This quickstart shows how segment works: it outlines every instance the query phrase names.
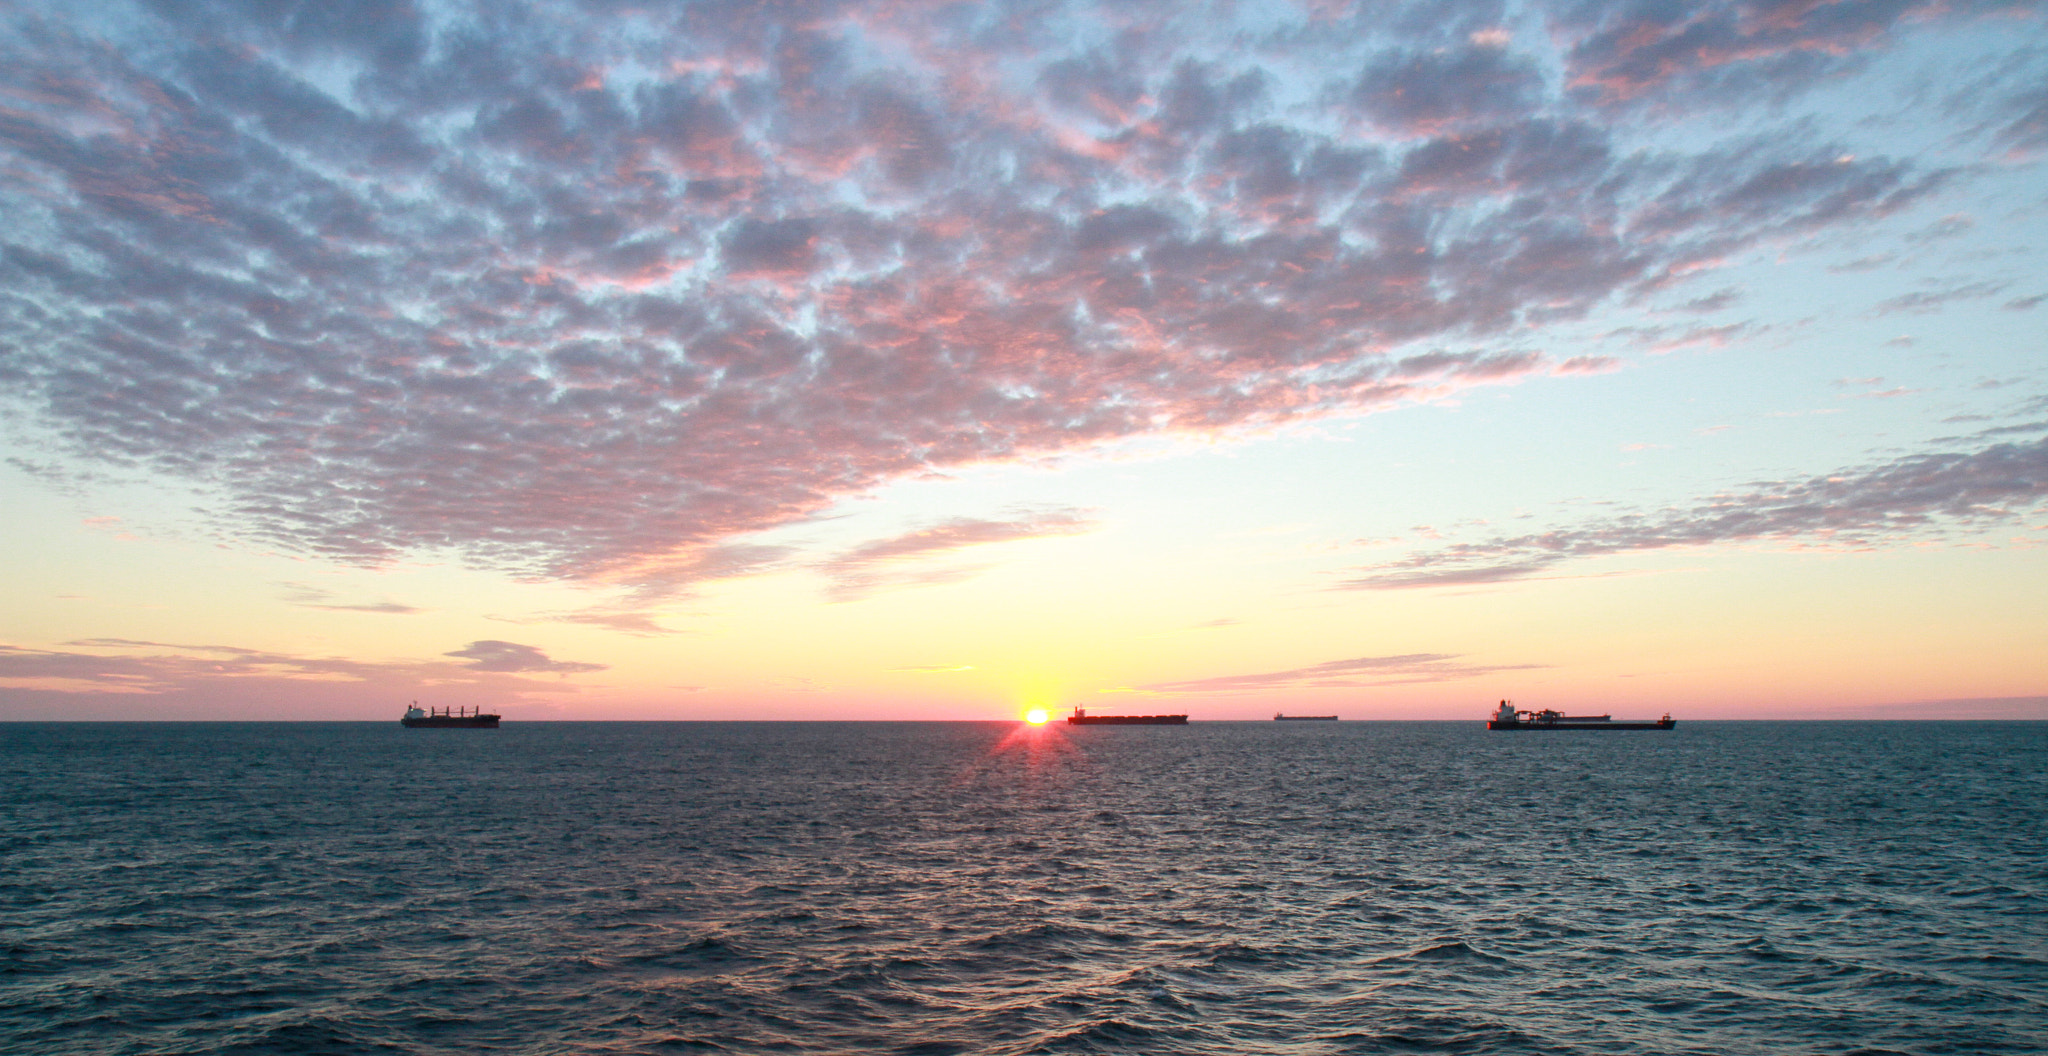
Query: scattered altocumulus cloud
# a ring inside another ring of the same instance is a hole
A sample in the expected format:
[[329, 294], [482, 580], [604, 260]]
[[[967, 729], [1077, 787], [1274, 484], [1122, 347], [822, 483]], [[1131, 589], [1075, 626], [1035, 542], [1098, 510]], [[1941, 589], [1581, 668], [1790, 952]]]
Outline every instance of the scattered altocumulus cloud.
[[[1656, 291], [1759, 246], [1885, 218], [1965, 175], [1910, 159], [1859, 155], [1804, 126], [1755, 124], [1695, 142], [1656, 134], [1675, 109], [1752, 113], [1866, 64], [1896, 38], [2030, 5], [1940, 0], [1848, 0], [1822, 5], [1532, 3], [1507, 24], [1497, 2], [1231, 6], [965, 2], [938, 6], [823, 0], [797, 5], [405, 5], [178, 4], [145, 1], [10, 7], [0, 52], [0, 388], [73, 455], [186, 479], [218, 496], [215, 524], [246, 539], [362, 565], [430, 551], [527, 573], [627, 584], [642, 604], [702, 580], [780, 567], [791, 554], [738, 541], [907, 474], [1066, 450], [1151, 432], [1211, 432], [1391, 404], [1546, 374], [1601, 374], [1616, 361], [1521, 352], [1531, 329]], [[912, 568], [912, 559], [994, 539], [1003, 524], [961, 522], [840, 556], [825, 568], [837, 597], [960, 570]], [[1975, 101], [1986, 156], [2038, 152], [2043, 95], [2035, 85]], [[1739, 322], [1641, 335], [1655, 351], [1720, 343], [1746, 332]], [[1997, 292], [1967, 283], [1879, 307], [1914, 312]], [[1506, 540], [1503, 566], [1555, 560], [1543, 543]], [[645, 613], [620, 610], [575, 617], [657, 634]], [[1562, 541], [1566, 552], [1628, 547], [1597, 533]], [[1428, 563], [1377, 578], [1451, 574]], [[1718, 311], [1734, 299], [1715, 293], [1686, 307]]]

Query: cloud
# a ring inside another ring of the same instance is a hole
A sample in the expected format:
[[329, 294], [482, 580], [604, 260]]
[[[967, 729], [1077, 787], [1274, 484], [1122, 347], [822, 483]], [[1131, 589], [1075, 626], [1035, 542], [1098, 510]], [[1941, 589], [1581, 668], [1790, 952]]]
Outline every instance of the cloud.
[[1921, 230], [1905, 236], [1905, 241], [1909, 243], [1925, 243], [1956, 238], [1969, 232], [1976, 227], [1975, 221], [1966, 215], [1952, 214], [1941, 218]]
[[[1859, 714], [1840, 717], [1867, 717], [1916, 720], [1934, 718], [1957, 720], [2039, 721], [2048, 718], [2048, 696], [2021, 696], [2014, 697], [1970, 698], [1875, 704], [1854, 709]], [[1825, 716], [1830, 718], [1852, 710], [1852, 706], [1841, 706], [1827, 710], [1834, 713]]]
[[596, 626], [636, 637], [661, 637], [683, 633], [664, 626], [660, 621], [675, 600], [694, 596], [698, 587], [710, 582], [766, 574], [785, 568], [797, 550], [790, 546], [738, 543], [688, 547], [669, 552], [651, 554], [617, 564], [600, 576], [592, 577], [593, 583], [623, 588], [607, 600], [583, 609], [545, 613], [530, 617], [491, 617], [513, 623], [560, 622]]
[[2015, 160], [2034, 157], [2048, 149], [2048, 90], [2037, 83], [2024, 91], [2013, 95], [2005, 107], [2009, 121], [1998, 134], [1998, 138]]
[[1589, 354], [1571, 357], [1557, 364], [1553, 369], [1553, 373], [1561, 376], [1572, 375], [1586, 375], [1612, 373], [1621, 369], [1624, 363], [1616, 357]]
[[743, 220], [724, 241], [722, 251], [726, 274], [734, 276], [779, 272], [806, 273], [815, 260], [816, 238], [815, 224], [805, 217], [772, 221]]
[[789, 546], [742, 543], [691, 546], [619, 560], [595, 580], [626, 586], [624, 593], [608, 602], [585, 610], [554, 614], [546, 619], [604, 627], [626, 634], [649, 637], [675, 633], [657, 622], [659, 604], [694, 594], [695, 588], [709, 582], [766, 574], [785, 567], [797, 551]]
[[1499, 47], [1479, 46], [1452, 51], [1404, 52], [1378, 58], [1364, 71], [1353, 93], [1356, 108], [1384, 128], [1411, 135], [1432, 135], [1463, 128], [1482, 127], [1525, 117], [1541, 104], [1544, 85], [1540, 70], [1529, 57], [1510, 53]]
[[347, 604], [336, 602], [332, 592], [302, 584], [285, 583], [286, 601], [299, 606], [330, 611], [342, 611], [381, 614], [410, 615], [425, 611], [416, 607], [390, 601]]
[[1746, 322], [1712, 326], [1696, 325], [1684, 327], [1649, 326], [1626, 327], [1610, 332], [1608, 336], [1621, 338], [1653, 355], [1665, 355], [1689, 349], [1723, 349], [1738, 341], [1754, 338], [1768, 331], [1768, 326]]
[[469, 666], [475, 670], [495, 672], [554, 672], [566, 674], [604, 670], [608, 665], [592, 663], [550, 660], [542, 650], [532, 646], [497, 640], [481, 640], [470, 643], [465, 649], [447, 652], [442, 655], [471, 661]]
[[[77, 459], [191, 482], [224, 536], [362, 566], [430, 552], [527, 575], [626, 585], [645, 601], [727, 573], [747, 534], [803, 521], [886, 482], [939, 469], [1063, 452], [1159, 431], [1207, 434], [1386, 407], [1549, 371], [1529, 332], [1674, 285], [1738, 254], [1818, 230], [1849, 230], [1922, 201], [1958, 176], [1930, 161], [1858, 157], [1810, 129], [1746, 130], [1719, 140], [1646, 135], [1642, 112], [1687, 91], [1718, 102], [1817, 85], [1903, 33], [1975, 15], [1980, 5], [1537, 5], [1552, 34], [1508, 34], [1494, 5], [1362, 5], [1352, 15], [1277, 5], [1218, 21], [1204, 9], [1049, 3], [1027, 20], [992, 2], [929, 10], [881, 3], [644, 6], [589, 12], [524, 5], [174, 5], [157, 1], [122, 9], [32, 4], [9, 13], [0, 56], [0, 381], [23, 416]], [[1565, 375], [1605, 365], [1571, 357]]]
[[1952, 302], [1983, 299], [1994, 296], [2006, 288], [2004, 283], [1976, 282], [1951, 286], [1945, 289], [1914, 292], [1879, 301], [1874, 310], [1877, 315], [1932, 312]]
[[1838, 273], [1858, 273], [1871, 272], [1896, 262], [1896, 254], [1884, 253], [1866, 256], [1842, 264], [1830, 266], [1829, 270]]
[[1656, 514], [1623, 516], [1545, 532], [1447, 546], [1366, 568], [1341, 586], [1350, 589], [1390, 589], [1499, 583], [1537, 575], [1569, 561], [1607, 555], [1758, 540], [1805, 540], [1830, 546], [1857, 547], [1878, 545], [1891, 537], [1955, 526], [2008, 521], [2025, 515], [2048, 499], [2048, 438], [1997, 444], [1971, 452], [1922, 454], [1806, 480], [1773, 483]]
[[[1903, 27], [1949, 17], [2025, 12], [2029, 6], [2020, 0], [1952, 3], [1947, 0], [1853, 0], [1790, 4], [1715, 2], [1672, 4], [1649, 2], [1589, 2], [1566, 6], [1553, 28], [1571, 42], [1566, 61], [1566, 80], [1575, 96], [1594, 106], [1669, 108], [1779, 100], [1866, 62], [1871, 53], [1887, 47]], [[2009, 135], [2024, 139], [2024, 117]]]
[[1151, 684], [1138, 688], [1154, 693], [1218, 693], [1300, 688], [1352, 688], [1444, 682], [1471, 678], [1501, 671], [1534, 669], [1542, 665], [1477, 665], [1463, 662], [1456, 654], [1421, 653], [1336, 660], [1298, 669]]
[[1676, 310], [1687, 312], [1704, 314], [1726, 310], [1742, 298], [1742, 291], [1730, 288], [1720, 290], [1706, 296], [1696, 298], [1679, 306]]
[[603, 627], [621, 633], [639, 637], [659, 637], [676, 633], [658, 623], [654, 615], [647, 612], [624, 609], [590, 610], [560, 614], [551, 618], [561, 622], [579, 623]]
[[934, 565], [929, 562], [996, 544], [1039, 538], [1080, 534], [1093, 530], [1097, 524], [1080, 511], [1060, 509], [1028, 513], [1011, 520], [959, 519], [857, 546], [818, 566], [830, 581], [828, 596], [835, 601], [858, 600], [886, 587], [959, 581], [981, 570], [953, 565]]
[[[0, 644], [0, 713], [14, 719], [134, 717], [137, 700], [144, 700], [148, 713], [165, 718], [289, 719], [315, 717], [394, 718], [403, 701], [431, 697], [441, 702], [491, 705], [575, 692], [575, 685], [560, 681], [537, 682], [519, 676], [520, 670], [593, 670], [593, 665], [513, 668], [485, 663], [460, 664], [440, 659], [366, 662], [340, 657], [295, 654], [217, 644], [184, 644], [113, 638], [96, 638], [69, 642], [57, 650]], [[285, 714], [276, 710], [281, 699], [308, 710]]]

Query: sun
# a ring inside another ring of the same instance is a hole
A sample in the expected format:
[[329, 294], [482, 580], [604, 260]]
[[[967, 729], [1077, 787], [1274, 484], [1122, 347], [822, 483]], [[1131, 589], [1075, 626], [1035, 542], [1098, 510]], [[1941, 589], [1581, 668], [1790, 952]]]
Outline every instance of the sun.
[[1043, 708], [1033, 708], [1025, 713], [1025, 720], [1032, 725], [1044, 725], [1049, 719], [1049, 712]]

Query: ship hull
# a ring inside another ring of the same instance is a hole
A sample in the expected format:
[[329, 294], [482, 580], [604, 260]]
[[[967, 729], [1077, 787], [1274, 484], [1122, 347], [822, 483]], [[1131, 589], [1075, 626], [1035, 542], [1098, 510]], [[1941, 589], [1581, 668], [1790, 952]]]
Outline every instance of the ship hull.
[[1675, 719], [1653, 722], [1589, 722], [1583, 723], [1561, 722], [1534, 722], [1489, 720], [1488, 730], [1549, 731], [1578, 730], [1590, 731], [1669, 730], [1675, 728]]
[[1071, 725], [1186, 725], [1189, 718], [1185, 715], [1158, 715], [1156, 716], [1070, 716], [1065, 721]]
[[478, 715], [476, 716], [430, 716], [400, 719], [405, 728], [498, 728], [500, 724], [500, 715]]

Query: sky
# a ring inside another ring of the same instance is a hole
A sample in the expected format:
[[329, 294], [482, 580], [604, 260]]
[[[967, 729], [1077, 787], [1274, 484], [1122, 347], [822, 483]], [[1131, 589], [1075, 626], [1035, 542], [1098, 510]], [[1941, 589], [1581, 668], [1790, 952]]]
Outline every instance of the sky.
[[1254, 720], [1278, 713], [1478, 721], [1500, 700], [1625, 718], [2048, 718], [2048, 7], [1967, 0], [1533, 2], [765, 0], [661, 3], [114, 0], [0, 5], [0, 719], [395, 719], [409, 701], [545, 719], [1013, 719], [1029, 707]]

